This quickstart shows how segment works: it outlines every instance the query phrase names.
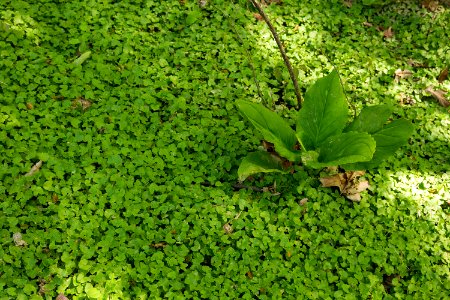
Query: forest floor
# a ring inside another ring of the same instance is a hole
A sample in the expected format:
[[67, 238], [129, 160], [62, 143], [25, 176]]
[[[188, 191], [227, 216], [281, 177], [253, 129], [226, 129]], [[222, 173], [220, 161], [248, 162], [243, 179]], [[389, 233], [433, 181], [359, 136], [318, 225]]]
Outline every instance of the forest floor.
[[2, 0], [0, 10], [0, 299], [107, 299], [447, 299], [450, 294], [450, 121], [448, 69], [450, 65], [450, 10], [445, 1], [392, 1], [385, 5], [364, 5], [359, 1], [282, 0], [263, 6], [277, 29], [298, 76], [302, 94], [314, 82], [334, 69], [338, 71], [352, 112], [374, 104], [392, 104], [395, 118], [407, 118], [414, 124], [414, 135], [394, 156], [363, 176], [370, 184], [359, 202], [349, 201], [335, 189], [321, 187], [319, 178], [331, 170], [303, 170], [289, 175], [271, 174], [254, 176], [240, 184], [236, 171], [244, 156], [260, 146], [262, 136], [237, 112], [236, 100], [259, 102], [287, 118], [292, 125], [298, 106], [290, 78], [268, 28], [256, 10], [247, 1], [140, 0], [120, 1]]

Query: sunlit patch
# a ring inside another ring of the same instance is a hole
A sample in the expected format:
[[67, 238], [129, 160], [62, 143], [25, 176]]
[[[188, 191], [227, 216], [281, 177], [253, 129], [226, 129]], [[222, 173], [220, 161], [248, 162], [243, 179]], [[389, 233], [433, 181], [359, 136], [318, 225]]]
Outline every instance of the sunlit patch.
[[430, 220], [436, 220], [442, 217], [442, 205], [450, 199], [450, 174], [446, 173], [437, 175], [433, 173], [423, 173], [418, 171], [414, 171], [400, 170], [402, 171], [393, 172], [386, 174], [389, 179], [387, 187], [387, 190], [382, 192], [383, 195], [390, 199], [395, 198], [395, 195], [400, 195], [402, 199], [407, 199], [419, 208], [417, 212], [418, 217], [425, 217]]
[[39, 45], [41, 38], [40, 36], [41, 34], [38, 28], [38, 24], [33, 18], [28, 15], [23, 14], [17, 11], [7, 10], [0, 12], [0, 31], [13, 31], [20, 36], [25, 36], [33, 41], [35, 45]]

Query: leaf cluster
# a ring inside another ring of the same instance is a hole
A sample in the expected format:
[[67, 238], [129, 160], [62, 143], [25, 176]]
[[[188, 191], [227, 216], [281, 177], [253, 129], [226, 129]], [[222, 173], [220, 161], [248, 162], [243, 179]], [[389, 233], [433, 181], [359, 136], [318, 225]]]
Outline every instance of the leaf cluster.
[[[274, 144], [275, 149], [280, 156], [294, 163], [302, 161], [306, 167], [319, 168], [338, 166], [348, 170], [363, 170], [375, 167], [394, 153], [398, 148], [406, 143], [413, 130], [412, 124], [405, 120], [399, 119], [386, 124], [392, 112], [391, 108], [386, 105], [371, 106], [364, 108], [358, 116], [348, 125], [347, 120], [349, 112], [338, 74], [335, 70], [327, 76], [318, 80], [306, 93], [304, 104], [298, 113], [296, 132], [279, 116], [261, 105], [242, 101], [238, 102], [238, 108], [262, 134], [265, 140]], [[259, 172], [286, 171], [279, 157], [267, 152], [250, 153], [244, 160], [238, 171], [239, 179], [243, 180], [253, 174]], [[295, 149], [298, 143], [301, 151]]]

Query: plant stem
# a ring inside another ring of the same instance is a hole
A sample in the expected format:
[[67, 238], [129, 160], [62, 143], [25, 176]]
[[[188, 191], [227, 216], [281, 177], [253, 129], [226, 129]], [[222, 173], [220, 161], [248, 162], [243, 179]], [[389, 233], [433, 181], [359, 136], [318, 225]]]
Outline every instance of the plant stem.
[[271, 23], [268, 17], [265, 13], [260, 4], [255, 0], [250, 0], [252, 4], [256, 7], [258, 11], [268, 26], [277, 44], [285, 64], [288, 69], [292, 81], [293, 81], [295, 93], [298, 103], [300, 109], [303, 102], [298, 85], [298, 82], [284, 48], [280, 39], [275, 29]]
[[[211, 3], [212, 6], [219, 11], [225, 16], [229, 23], [231, 28], [234, 32], [237, 38], [243, 47], [249, 63], [250, 67], [252, 71], [253, 78], [256, 86], [259, 97], [264, 101], [264, 99], [259, 82], [257, 78], [256, 73], [251, 54], [239, 33], [234, 23], [234, 22], [229, 15], [218, 7], [215, 6]], [[234, 7], [234, 3], [232, 0], [232, 4]], [[274, 102], [273, 100], [272, 98], [272, 102]]]

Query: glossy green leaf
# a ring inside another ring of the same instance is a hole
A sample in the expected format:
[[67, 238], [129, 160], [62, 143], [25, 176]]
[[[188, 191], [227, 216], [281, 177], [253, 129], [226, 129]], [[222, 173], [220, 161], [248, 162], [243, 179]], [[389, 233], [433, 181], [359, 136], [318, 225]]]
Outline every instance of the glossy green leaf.
[[344, 128], [347, 121], [348, 113], [348, 109], [345, 97], [340, 82], [337, 71], [333, 71], [328, 75], [316, 81], [314, 85], [308, 89], [305, 95], [303, 106], [298, 115], [297, 126], [297, 136], [305, 150], [311, 150], [315, 149], [329, 137], [335, 135], [340, 134]]
[[97, 288], [93, 287], [91, 283], [87, 283], [85, 287], [85, 291], [87, 296], [91, 299], [98, 299], [102, 298], [103, 295]]
[[262, 151], [257, 152], [249, 153], [244, 159], [241, 163], [238, 170], [238, 176], [240, 181], [244, 181], [247, 177], [257, 173], [263, 173], [274, 172], [287, 173], [283, 168], [281, 159], [273, 155], [268, 152]]
[[392, 108], [387, 105], [377, 105], [375, 106], [370, 106], [363, 108], [359, 115], [355, 119], [344, 131], [346, 132], [353, 131], [361, 132], [374, 133], [382, 129], [384, 124], [386, 123], [389, 117], [392, 113]]
[[257, 104], [245, 101], [238, 101], [237, 105], [241, 113], [247, 117], [251, 122], [262, 134], [265, 140], [274, 144], [276, 150], [279, 155], [291, 161], [300, 161], [300, 151], [294, 150], [297, 140], [294, 130], [290, 127], [288, 123], [282, 119], [279, 115], [271, 111], [260, 104]]
[[352, 170], [364, 170], [373, 168], [379, 165], [383, 161], [389, 157], [394, 154], [397, 149], [406, 144], [410, 136], [412, 135], [414, 128], [410, 121], [399, 119], [401, 120], [396, 120], [386, 125], [380, 130], [372, 135], [376, 142], [376, 150], [373, 156], [372, 160], [365, 162], [343, 166], [345, 169]]
[[322, 168], [328, 166], [334, 166], [371, 160], [375, 150], [376, 144], [374, 139], [368, 133], [348, 132], [349, 133], [344, 133], [328, 138], [324, 143], [320, 145], [317, 151], [307, 151], [302, 157], [304, 164], [314, 168]]

